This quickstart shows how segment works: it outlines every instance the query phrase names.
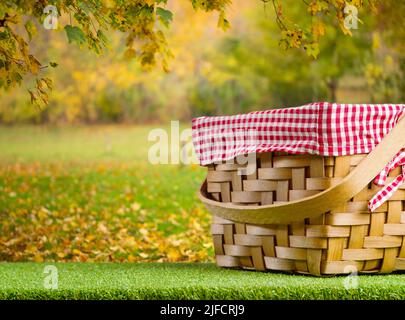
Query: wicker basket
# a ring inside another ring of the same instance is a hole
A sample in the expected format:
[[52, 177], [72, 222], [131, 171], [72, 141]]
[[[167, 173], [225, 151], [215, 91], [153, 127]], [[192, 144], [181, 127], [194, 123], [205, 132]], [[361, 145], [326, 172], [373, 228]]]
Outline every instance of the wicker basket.
[[[200, 198], [213, 214], [212, 232], [217, 264], [222, 267], [230, 267], [264, 271], [269, 270], [285, 271], [316, 275], [343, 274], [353, 272], [353, 265], [359, 273], [387, 273], [396, 270], [405, 270], [405, 185], [401, 186], [392, 197], [374, 212], [368, 213], [367, 203], [380, 188], [371, 183], [377, 174], [405, 143], [405, 122], [403, 118], [400, 122], [368, 156], [364, 155], [325, 157], [310, 155], [290, 155], [283, 153], [265, 153], [257, 154], [256, 163], [257, 169], [251, 175], [239, 175], [238, 170], [242, 165], [222, 163], [208, 166], [207, 178], [200, 191]], [[390, 173], [391, 178], [401, 173], [400, 168]]]

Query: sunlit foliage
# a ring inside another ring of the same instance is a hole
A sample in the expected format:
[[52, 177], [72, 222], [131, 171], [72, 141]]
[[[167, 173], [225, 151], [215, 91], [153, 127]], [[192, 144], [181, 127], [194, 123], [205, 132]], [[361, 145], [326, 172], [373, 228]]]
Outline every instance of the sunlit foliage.
[[[107, 29], [125, 33], [126, 49], [124, 56], [129, 59], [136, 58], [145, 69], [151, 69], [159, 60], [164, 72], [169, 70], [168, 60], [173, 56], [164, 31], [171, 23], [176, 14], [166, 8], [168, 0], [136, 0], [132, 1], [114, 0], [68, 0], [38, 1], [24, 0], [16, 1], [4, 0], [0, 4], [0, 88], [10, 88], [20, 84], [29, 75], [34, 76], [36, 84], [28, 90], [32, 101], [45, 106], [48, 102], [48, 93], [53, 88], [52, 80], [41, 73], [42, 69], [59, 65], [56, 61], [39, 61], [30, 48], [36, 43], [34, 39], [41, 24], [58, 21], [56, 28], [65, 32], [69, 43], [74, 43], [81, 47], [85, 47], [99, 54], [108, 46]], [[303, 0], [305, 14], [311, 18], [311, 27], [305, 27], [288, 18], [288, 8], [283, 5], [284, 1], [270, 0], [256, 0], [266, 4], [270, 3], [276, 14], [276, 19], [281, 31], [280, 45], [284, 48], [303, 48], [309, 56], [316, 58], [319, 53], [319, 39], [325, 35], [326, 24], [337, 22], [343, 33], [350, 35], [351, 31], [344, 26], [346, 5], [351, 4], [360, 9], [365, 5], [362, 0]], [[232, 0], [189, 0], [195, 10], [212, 11], [218, 14], [217, 26], [225, 31], [231, 26], [226, 16], [227, 8]], [[366, 7], [374, 9], [375, 0], [369, 0]], [[53, 5], [54, 9], [49, 9], [48, 5]], [[65, 18], [62, 24], [59, 18]]]

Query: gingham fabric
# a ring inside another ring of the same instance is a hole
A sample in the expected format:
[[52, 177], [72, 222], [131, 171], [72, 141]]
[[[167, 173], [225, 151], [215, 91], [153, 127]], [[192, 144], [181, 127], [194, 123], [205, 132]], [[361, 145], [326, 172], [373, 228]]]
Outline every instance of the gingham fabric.
[[[393, 194], [401, 185], [405, 183], [405, 149], [402, 149], [397, 155], [384, 169], [375, 179], [374, 182], [377, 185], [385, 187], [378, 192], [370, 201], [368, 206], [370, 211], [372, 212], [390, 198]], [[388, 174], [388, 173], [399, 166], [402, 166], [402, 173], [394, 179], [391, 183], [385, 186]]]
[[[379, 105], [357, 104], [339, 104], [322, 102], [309, 104], [301, 107], [252, 112], [251, 113], [231, 116], [201, 117], [192, 120], [192, 137], [195, 151], [201, 165], [206, 165], [232, 159], [238, 156], [253, 153], [282, 151], [292, 154], [313, 154], [325, 156], [337, 156], [370, 153], [388, 132], [393, 128], [405, 111], [405, 105], [401, 104], [396, 105], [388, 104]], [[405, 147], [386, 167], [376, 178], [374, 183], [380, 186], [385, 186], [369, 201], [369, 210], [373, 211], [388, 199], [405, 181]], [[387, 174], [399, 166], [403, 166], [402, 174], [386, 185]]]

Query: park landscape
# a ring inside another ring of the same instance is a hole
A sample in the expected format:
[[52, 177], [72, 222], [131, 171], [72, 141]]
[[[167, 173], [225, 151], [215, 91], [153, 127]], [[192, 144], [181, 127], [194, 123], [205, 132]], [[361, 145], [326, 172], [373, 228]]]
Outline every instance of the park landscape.
[[[389, 1], [385, 4], [359, 5], [361, 21], [357, 29], [345, 34], [340, 21], [327, 16], [325, 12], [339, 7], [341, 1], [309, 1], [310, 5], [293, 1], [206, 1], [213, 6], [205, 6], [198, 1], [136, 1], [135, 3], [155, 9], [165, 38], [142, 38], [144, 46], [136, 47], [137, 32], [132, 35], [134, 46], [128, 46], [128, 25], [138, 26], [139, 20], [116, 16], [105, 36], [109, 40], [104, 53], [100, 52], [104, 36], [91, 40], [92, 31], [85, 27], [87, 18], [98, 19], [81, 1], [73, 1], [72, 8], [82, 14], [69, 16], [66, 1], [55, 1], [56, 5], [66, 6], [60, 17], [58, 30], [41, 30], [41, 19], [27, 26], [16, 31], [30, 33], [25, 38], [33, 53], [44, 65], [33, 67], [33, 60], [24, 67], [15, 66], [6, 73], [1, 67], [0, 120], [0, 271], [0, 298], [5, 299], [168, 299], [353, 299], [403, 299], [405, 295], [404, 275], [361, 276], [359, 290], [347, 290], [343, 277], [320, 279], [296, 275], [216, 269], [210, 231], [211, 216], [198, 199], [196, 193], [206, 174], [206, 169], [196, 164], [152, 164], [147, 155], [154, 142], [147, 138], [151, 131], [158, 128], [170, 133], [170, 120], [180, 121], [182, 129], [190, 128], [192, 118], [197, 116], [231, 114], [281, 107], [296, 106], [313, 101], [403, 103], [405, 60], [402, 48], [403, 30], [394, 20], [405, 10], [405, 5]], [[49, 289], [44, 284], [47, 274], [43, 269], [55, 265], [59, 273], [58, 287]], [[31, 10], [20, 17], [27, 25], [32, 9], [25, 3], [20, 10]], [[6, 7], [0, 4], [0, 18], [5, 17]], [[4, 50], [0, 50], [0, 68], [5, 60]], [[295, 23], [311, 26], [300, 31]], [[2, 37], [0, 44], [12, 52]], [[113, 25], [122, 19], [122, 27]]]

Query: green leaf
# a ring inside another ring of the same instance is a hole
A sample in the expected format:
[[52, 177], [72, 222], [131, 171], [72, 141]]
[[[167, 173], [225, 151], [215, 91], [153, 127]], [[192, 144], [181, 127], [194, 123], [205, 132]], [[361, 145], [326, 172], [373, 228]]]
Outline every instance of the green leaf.
[[156, 13], [160, 18], [160, 19], [164, 25], [168, 26], [171, 21], [172, 21], [173, 15], [171, 11], [164, 9], [160, 7], [157, 7], [156, 12]]
[[73, 43], [74, 42], [78, 44], [78, 45], [82, 45], [86, 41], [86, 37], [84, 33], [80, 28], [76, 26], [66, 25], [65, 28], [66, 34], [68, 38], [69, 43]]
[[306, 50], [307, 55], [311, 57], [311, 56], [315, 59], [317, 58], [320, 52], [319, 45], [318, 43], [312, 43], [305, 46], [304, 47], [305, 51]]
[[79, 0], [78, 5], [80, 8], [81, 9], [87, 14], [89, 14], [91, 12], [91, 8], [90, 8], [89, 4], [86, 3], [86, 1], [80, 1]]
[[27, 21], [25, 25], [25, 29], [27, 33], [30, 40], [32, 40], [32, 37], [36, 35], [37, 33], [37, 29], [35, 25], [32, 21]]
[[105, 34], [104, 34], [102, 30], [98, 30], [97, 32], [97, 36], [98, 38], [104, 46], [107, 46], [109, 43], [108, 39]]

